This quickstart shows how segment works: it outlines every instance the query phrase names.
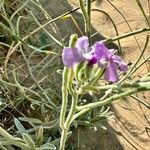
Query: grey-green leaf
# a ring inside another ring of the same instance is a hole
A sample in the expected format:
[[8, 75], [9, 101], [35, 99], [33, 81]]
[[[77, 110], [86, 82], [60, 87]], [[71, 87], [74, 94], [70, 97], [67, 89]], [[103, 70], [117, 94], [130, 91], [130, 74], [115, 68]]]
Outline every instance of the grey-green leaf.
[[34, 142], [30, 136], [28, 134], [24, 133], [23, 132], [22, 136], [27, 145], [31, 147], [33, 149], [31, 150], [35, 150], [35, 146]]
[[24, 133], [28, 134], [24, 127], [23, 126], [17, 118], [14, 118], [14, 122], [16, 127], [21, 135]]
[[34, 118], [29, 118], [25, 117], [27, 118], [21, 117], [19, 117], [19, 120], [26, 122], [38, 124], [42, 124], [42, 121], [38, 119]]
[[40, 147], [40, 150], [56, 150], [56, 149], [55, 145], [48, 143], [45, 144]]
[[37, 134], [36, 140], [36, 144], [39, 146], [42, 144], [43, 140], [43, 126], [41, 126], [38, 131]]

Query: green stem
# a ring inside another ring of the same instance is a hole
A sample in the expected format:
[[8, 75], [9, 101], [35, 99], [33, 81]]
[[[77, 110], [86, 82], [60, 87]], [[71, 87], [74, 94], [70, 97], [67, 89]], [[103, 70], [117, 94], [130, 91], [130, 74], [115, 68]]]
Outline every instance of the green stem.
[[76, 108], [78, 99], [78, 95], [75, 91], [74, 94], [72, 98], [72, 102], [70, 111], [67, 117], [66, 121], [64, 125], [65, 128], [69, 128], [70, 124], [71, 124], [72, 120], [73, 117], [76, 112]]
[[133, 95], [129, 96], [141, 103], [146, 107], [149, 109], [150, 109], [150, 104], [146, 102], [138, 97]]
[[79, 111], [85, 109], [92, 109], [100, 106], [104, 106], [114, 101], [119, 99], [120, 98], [127, 97], [125, 96], [131, 95], [135, 93], [137, 93], [141, 91], [143, 91], [150, 90], [150, 86], [145, 87], [147, 86], [143, 87], [141, 87], [134, 89], [132, 89], [126, 92], [120, 93], [122, 94], [117, 94], [108, 98], [105, 99], [105, 100], [98, 102], [90, 103], [86, 105], [82, 106], [78, 106], [77, 109]]
[[64, 150], [67, 137], [67, 135], [71, 122], [72, 124], [72, 119], [75, 113], [76, 113], [76, 108], [78, 99], [78, 95], [75, 91], [74, 94], [72, 96], [72, 101], [71, 108], [68, 115], [66, 120], [64, 124], [64, 127], [62, 129], [61, 139], [60, 142], [60, 146], [59, 150]]
[[87, 24], [86, 26], [88, 18], [88, 17], [84, 4], [83, 0], [79, 0], [80, 8], [82, 12], [85, 24], [85, 31], [87, 31]]
[[91, 39], [91, 0], [87, 0], [87, 10], [88, 18], [87, 22], [88, 20], [87, 25], [87, 35], [89, 40], [89, 44], [90, 46], [92, 42]]
[[141, 4], [140, 0], [136, 0], [137, 3], [146, 21], [149, 27], [150, 27], [150, 23], [147, 17], [142, 5]]
[[74, 120], [82, 115], [88, 111], [90, 110], [88, 109], [84, 109], [80, 111], [73, 116], [72, 121], [73, 123]]
[[[106, 15], [110, 20], [111, 21], [114, 28], [116, 32], [116, 36], [119, 36], [119, 33], [117, 27], [115, 23], [111, 17], [108, 13], [102, 10], [98, 9], [92, 9], [92, 11], [97, 11], [102, 13]], [[119, 38], [118, 40], [118, 44], [119, 46], [118, 53], [122, 55], [121, 44]]]
[[[49, 32], [43, 27], [42, 28], [47, 35], [56, 43], [61, 47], [63, 47], [63, 44], [58, 40]], [[34, 12], [30, 11], [29, 12], [32, 16], [35, 21], [39, 27], [42, 26], [36, 17], [33, 13]]]
[[130, 76], [133, 70], [134, 70], [141, 59], [146, 49], [149, 42], [149, 36], [147, 36], [145, 44], [143, 49], [140, 55], [132, 67], [124, 77], [124, 78], [121, 79], [119, 83], [122, 83], [126, 78]]
[[67, 88], [69, 83], [68, 76], [70, 69], [65, 67], [63, 72], [63, 76], [62, 79], [63, 77], [62, 86], [62, 106], [60, 114], [60, 126], [63, 130], [64, 126], [65, 118], [67, 106], [68, 100], [68, 93]]
[[106, 69], [98, 69], [96, 73], [95, 71], [95, 76], [91, 81], [90, 79], [90, 83], [89, 81], [90, 85], [94, 85], [99, 78], [100, 80], [100, 77], [104, 74], [105, 70]]
[[80, 8], [82, 12], [84, 20], [85, 26], [85, 31], [87, 35], [89, 40], [89, 44], [91, 44], [91, 22], [90, 18], [91, 14], [91, 0], [87, 0], [87, 11], [85, 8], [83, 0], [79, 0]]
[[67, 137], [68, 129], [64, 129], [63, 127], [61, 134], [61, 137], [59, 150], [64, 150], [65, 149], [65, 145]]
[[110, 38], [103, 40], [103, 42], [108, 43], [115, 41], [119, 39], [121, 39], [132, 36], [133, 35], [138, 34], [144, 32], [150, 31], [150, 30], [149, 26], [148, 28], [145, 28], [134, 31], [121, 35], [111, 38]]
[[27, 0], [27, 1], [23, 3], [23, 5], [16, 10], [12, 15], [10, 18], [10, 21], [11, 23], [16, 14], [20, 11], [26, 6], [29, 1], [30, 0]]
[[130, 74], [130, 76], [135, 72], [143, 65], [149, 60], [150, 60], [150, 55], [144, 59], [141, 63], [134, 68]]

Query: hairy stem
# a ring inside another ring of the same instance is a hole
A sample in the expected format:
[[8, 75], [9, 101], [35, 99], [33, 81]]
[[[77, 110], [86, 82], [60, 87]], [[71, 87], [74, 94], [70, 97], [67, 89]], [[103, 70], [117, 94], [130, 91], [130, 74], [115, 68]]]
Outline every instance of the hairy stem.
[[68, 129], [64, 129], [64, 127], [61, 133], [61, 137], [59, 150], [64, 150], [65, 149], [65, 145], [67, 137]]
[[68, 115], [66, 120], [64, 124], [64, 128], [63, 126], [62, 131], [60, 143], [60, 146], [59, 150], [64, 150], [67, 137], [67, 134], [71, 124], [73, 120], [72, 119], [74, 116], [76, 112], [76, 108], [78, 99], [78, 95], [75, 91], [72, 96], [72, 101], [71, 108]]
[[78, 106], [77, 109], [79, 111], [83, 110], [84, 109], [92, 109], [100, 106], [104, 106], [114, 101], [119, 99], [120, 98], [121, 98], [131, 95], [135, 93], [137, 93], [141, 91], [143, 91], [150, 90], [150, 86], [148, 86], [149, 82], [145, 87], [143, 86], [144, 87], [140, 87], [133, 89], [129, 90], [120, 94], [117, 94], [108, 98], [105, 99], [105, 100], [97, 102], [87, 104], [87, 105], [82, 106]]
[[70, 70], [69, 69], [65, 67], [63, 73], [62, 89], [62, 105], [60, 115], [60, 126], [63, 130], [64, 126], [65, 118], [67, 106], [68, 100], [68, 93], [67, 88], [69, 83], [67, 82], [69, 82], [68, 77], [69, 72]]

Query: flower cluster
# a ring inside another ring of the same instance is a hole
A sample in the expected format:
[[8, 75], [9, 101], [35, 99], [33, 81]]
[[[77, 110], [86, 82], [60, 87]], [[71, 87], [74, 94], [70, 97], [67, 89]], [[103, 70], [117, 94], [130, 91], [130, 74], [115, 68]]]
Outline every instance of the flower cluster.
[[105, 69], [106, 69], [105, 74], [105, 79], [110, 82], [117, 82], [119, 79], [118, 74], [118, 70], [125, 72], [127, 69], [127, 64], [118, 56], [114, 54], [114, 49], [109, 49], [105, 46], [103, 42], [100, 41], [95, 43], [93, 46], [89, 47], [88, 37], [84, 36], [79, 38], [78, 39], [74, 47], [75, 48], [65, 47], [63, 50], [62, 56], [63, 64], [67, 67], [71, 67], [75, 64], [83, 61], [87, 61], [87, 65], [93, 66], [91, 65], [97, 64], [100, 68]]

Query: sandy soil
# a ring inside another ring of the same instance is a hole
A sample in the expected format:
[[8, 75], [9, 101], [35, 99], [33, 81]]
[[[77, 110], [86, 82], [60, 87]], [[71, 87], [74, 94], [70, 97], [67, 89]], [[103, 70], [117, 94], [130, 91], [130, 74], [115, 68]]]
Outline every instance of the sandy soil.
[[[82, 150], [122, 150], [120, 149], [127, 150], [150, 150], [150, 111], [146, 107], [142, 105], [132, 98], [128, 97], [123, 101], [114, 103], [111, 109], [115, 115], [114, 119], [109, 120], [105, 125], [108, 127], [108, 131], [100, 130], [93, 132], [93, 130], [80, 131], [80, 145]], [[115, 8], [106, 1], [108, 0], [104, 0], [99, 6], [94, 3], [93, 8], [101, 9], [107, 12], [111, 17], [114, 21], [117, 26], [118, 31], [120, 35], [131, 31], [132, 30], [137, 30], [143, 28], [147, 26], [145, 19], [142, 14], [135, 0], [115, 0], [111, 1]], [[120, 40], [122, 49], [124, 53], [124, 57], [127, 62], [134, 62], [140, 54], [145, 42], [146, 36], [148, 32]], [[116, 35], [115, 31], [110, 21], [105, 15], [98, 12], [92, 12], [92, 24], [95, 29], [107, 37], [112, 37]], [[138, 78], [138, 77], [143, 75], [149, 71], [149, 64], [142, 67], [134, 74], [134, 78]], [[138, 96], [145, 101], [149, 102], [150, 96], [149, 92], [135, 95]], [[147, 16], [149, 16], [148, 5], [147, 0], [141, 0], [142, 4], [145, 10]], [[74, 7], [78, 6], [77, 0], [70, 0], [70, 4]], [[150, 47], [150, 44], [145, 53], [144, 57], [148, 56]], [[128, 22], [129, 26], [128, 26], [123, 17], [124, 16]], [[119, 13], [116, 9], [117, 8], [121, 13]]]

